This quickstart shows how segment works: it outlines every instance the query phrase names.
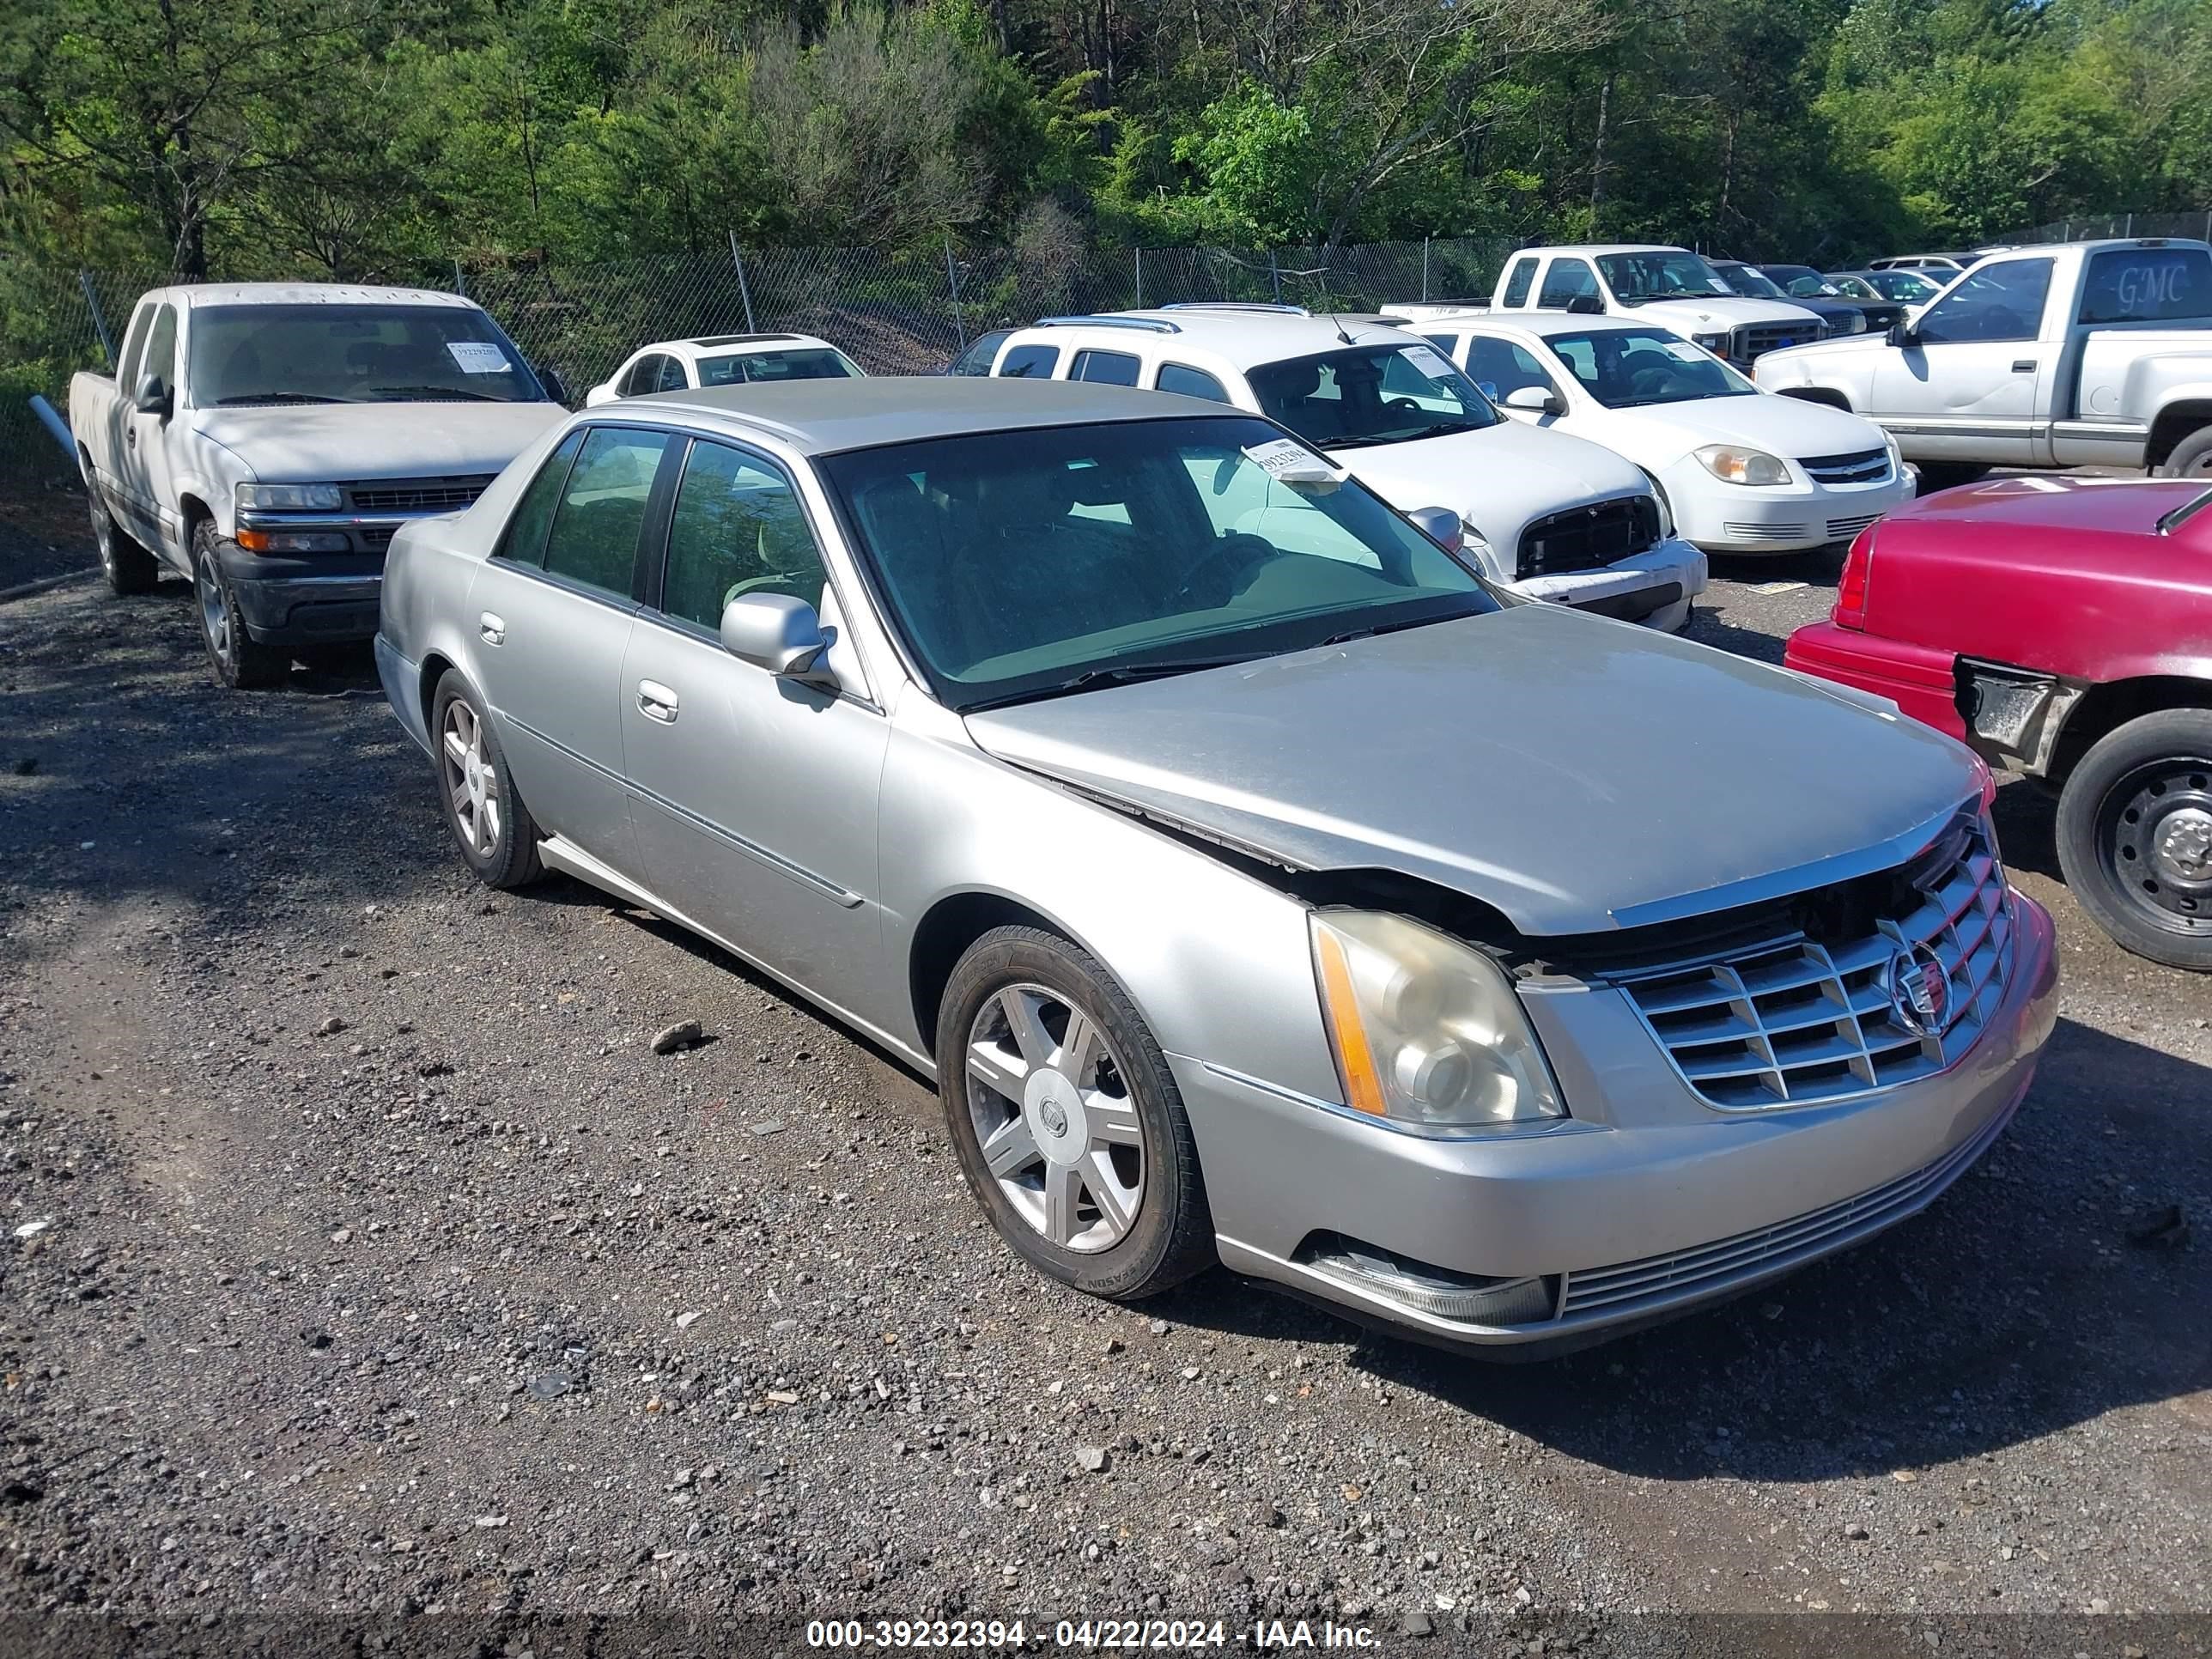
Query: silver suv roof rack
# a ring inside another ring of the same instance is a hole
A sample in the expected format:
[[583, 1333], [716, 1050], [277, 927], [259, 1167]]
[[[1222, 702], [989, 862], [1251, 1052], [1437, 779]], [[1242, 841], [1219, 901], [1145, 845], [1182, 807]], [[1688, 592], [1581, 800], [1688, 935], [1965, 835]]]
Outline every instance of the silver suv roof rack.
[[1313, 313], [1305, 307], [1283, 303], [1221, 301], [1182, 301], [1164, 303], [1157, 308], [1163, 310], [1206, 310], [1249, 312], [1306, 317]]
[[1093, 326], [1130, 329], [1158, 333], [1176, 334], [1182, 331], [1174, 323], [1163, 319], [1128, 317], [1107, 314], [1077, 314], [1044, 317], [1033, 325], [1038, 327], [1072, 326]]

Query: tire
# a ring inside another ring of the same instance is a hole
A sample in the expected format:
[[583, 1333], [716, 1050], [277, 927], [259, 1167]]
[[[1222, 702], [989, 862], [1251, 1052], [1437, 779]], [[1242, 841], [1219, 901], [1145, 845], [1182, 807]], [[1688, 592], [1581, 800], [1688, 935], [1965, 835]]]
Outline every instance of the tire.
[[[937, 1041], [939, 1094], [963, 1174], [1004, 1240], [1030, 1265], [1058, 1281], [1102, 1299], [1133, 1300], [1162, 1292], [1215, 1262], [1212, 1226], [1193, 1137], [1177, 1087], [1159, 1047], [1124, 990], [1098, 962], [1065, 939], [1033, 927], [1004, 927], [984, 935], [958, 961], [940, 1000]], [[1070, 1057], [1068, 1038], [1080, 1019], [1093, 1038], [1075, 1037], [1080, 1054]], [[1041, 1089], [1020, 1081], [1042, 1072], [1054, 1079]], [[1016, 1035], [1018, 1012], [1030, 1041]]]
[[2057, 850], [2070, 891], [2099, 926], [2126, 950], [2175, 968], [2212, 972], [2212, 709], [2178, 708], [2147, 714], [2117, 728], [2090, 748], [2068, 777], [2061, 793], [2057, 820]]
[[2208, 426], [2184, 437], [2160, 465], [2154, 470], [2154, 476], [2164, 478], [2203, 478], [2212, 482], [2212, 426]]
[[431, 727], [434, 769], [441, 813], [465, 862], [482, 882], [495, 890], [512, 890], [538, 881], [544, 872], [538, 853], [540, 831], [514, 786], [501, 749], [476, 693], [459, 670], [449, 670], [441, 680], [433, 698]]
[[218, 684], [232, 690], [261, 689], [281, 684], [289, 675], [290, 658], [284, 649], [253, 640], [245, 625], [234, 586], [222, 568], [220, 555], [221, 539], [210, 521], [203, 520], [196, 527], [192, 541], [195, 607], [213, 674]]
[[1923, 496], [1942, 490], [1975, 483], [1987, 475], [1990, 469], [1988, 465], [1964, 463], [1930, 462], [1919, 464], [1919, 484], [1917, 495]]
[[88, 479], [90, 518], [103, 575], [112, 592], [119, 596], [139, 595], [153, 591], [158, 583], [161, 566], [153, 554], [122, 531]]

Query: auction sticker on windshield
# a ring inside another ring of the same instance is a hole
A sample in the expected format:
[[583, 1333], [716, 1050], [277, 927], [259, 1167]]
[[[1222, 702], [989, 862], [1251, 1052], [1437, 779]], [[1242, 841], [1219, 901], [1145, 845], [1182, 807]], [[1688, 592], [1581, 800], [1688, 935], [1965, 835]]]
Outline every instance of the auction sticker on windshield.
[[1450, 363], [1431, 348], [1425, 346], [1406, 348], [1401, 355], [1419, 371], [1433, 379], [1441, 379], [1452, 375], [1455, 372]]
[[1298, 441], [1285, 438], [1245, 447], [1242, 453], [1278, 482], [1291, 487], [1314, 489], [1325, 494], [1340, 487], [1346, 475]]
[[504, 353], [495, 345], [477, 342], [447, 342], [447, 349], [462, 372], [469, 374], [500, 374], [507, 372], [509, 366]]

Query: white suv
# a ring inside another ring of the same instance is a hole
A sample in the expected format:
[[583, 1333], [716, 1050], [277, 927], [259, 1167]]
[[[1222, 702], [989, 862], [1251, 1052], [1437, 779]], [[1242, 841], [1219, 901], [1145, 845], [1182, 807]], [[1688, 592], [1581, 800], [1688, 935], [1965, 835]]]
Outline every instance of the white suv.
[[1468, 532], [1467, 549], [1492, 578], [1519, 592], [1672, 631], [1684, 625], [1707, 577], [1705, 555], [1676, 536], [1664, 505], [1638, 467], [1593, 443], [1510, 422], [1425, 338], [1368, 320], [1310, 314], [1293, 307], [1193, 303], [1101, 315], [1049, 318], [1006, 336], [991, 363], [994, 376], [1103, 381], [1197, 397], [1265, 415], [1288, 427], [1404, 512], [1440, 505], [1458, 513]]

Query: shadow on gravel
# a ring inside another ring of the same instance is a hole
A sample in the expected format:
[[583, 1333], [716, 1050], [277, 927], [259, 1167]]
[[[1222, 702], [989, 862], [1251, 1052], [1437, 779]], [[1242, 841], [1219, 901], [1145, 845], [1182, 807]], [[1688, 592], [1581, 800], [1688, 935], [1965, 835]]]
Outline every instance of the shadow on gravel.
[[1992, 812], [2004, 861], [2011, 869], [2033, 872], [2064, 885], [2055, 848], [2057, 798], [2027, 780], [2009, 781], [1998, 790]]
[[2212, 1069], [2062, 1019], [2027, 1105], [1989, 1157], [1928, 1211], [1873, 1241], [1710, 1311], [1548, 1363], [1494, 1364], [1361, 1331], [1321, 1311], [1209, 1275], [1157, 1304], [1169, 1316], [1255, 1338], [1355, 1343], [1354, 1363], [1393, 1386], [1421, 1390], [1468, 1413], [1471, 1453], [1496, 1423], [1598, 1467], [1643, 1478], [1820, 1480], [1908, 1472], [2056, 1434], [2119, 1408], [2166, 1401], [2212, 1384], [2212, 1258], [2199, 1248], [2130, 1243], [2141, 1218], [2175, 1202], [2203, 1229], [2212, 1179]]
[[1771, 582], [1799, 582], [1813, 587], [1833, 590], [1838, 582], [1844, 556], [1844, 548], [1836, 547], [1781, 555], [1734, 556], [1724, 554], [1709, 554], [1709, 574], [1715, 579], [1748, 586]]

